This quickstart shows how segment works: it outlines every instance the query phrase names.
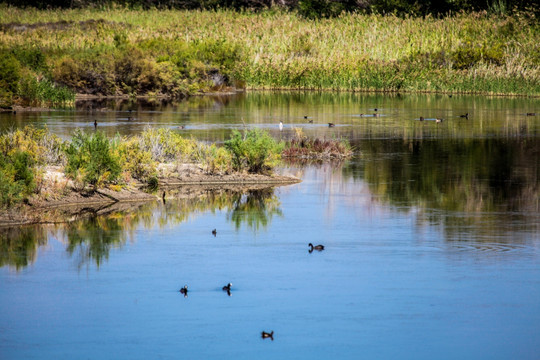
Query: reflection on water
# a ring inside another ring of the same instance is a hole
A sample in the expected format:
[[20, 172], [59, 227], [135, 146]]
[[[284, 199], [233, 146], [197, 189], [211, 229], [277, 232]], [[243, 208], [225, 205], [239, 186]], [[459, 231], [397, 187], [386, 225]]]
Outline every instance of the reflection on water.
[[18, 270], [27, 266], [36, 260], [38, 247], [47, 244], [47, 232], [42, 226], [26, 226], [24, 227], [4, 228], [0, 228], [0, 267], [9, 266]]
[[169, 189], [166, 203], [154, 202], [131, 206], [124, 210], [110, 211], [105, 215], [93, 215], [73, 221], [47, 226], [28, 226], [13, 228], [0, 228], [0, 267], [9, 266], [19, 270], [35, 261], [38, 248], [47, 244], [48, 233], [66, 245], [66, 250], [70, 256], [76, 260], [78, 268], [94, 263], [99, 268], [103, 261], [107, 260], [112, 249], [122, 247], [128, 240], [135, 241], [135, 231], [141, 227], [145, 229], [169, 227], [177, 225], [188, 220], [192, 217], [199, 217], [208, 212], [224, 211], [228, 218], [238, 232], [244, 225], [255, 232], [267, 227], [275, 215], [282, 216], [279, 201], [272, 187], [241, 191], [235, 190], [212, 190], [200, 188]]
[[[109, 207], [83, 214], [71, 223], [0, 230], [0, 353], [2, 358], [78, 358], [82, 352], [89, 358], [167, 358], [197, 358], [424, 359], [538, 359], [540, 339], [540, 277], [539, 144], [540, 116], [525, 117], [526, 112], [539, 112], [539, 99], [460, 96], [398, 96], [300, 93], [286, 94], [249, 93], [234, 97], [196, 98], [180, 104], [116, 103], [87, 103], [77, 110], [27, 114], [0, 114], [0, 127], [47, 123], [52, 131], [66, 137], [78, 126], [92, 132], [94, 117], [110, 135], [139, 133], [147, 125], [174, 128], [186, 124], [184, 134], [205, 141], [223, 141], [233, 128], [260, 127], [283, 139], [293, 135], [292, 126], [302, 127], [307, 136], [347, 137], [356, 149], [356, 156], [345, 163], [288, 164], [279, 171], [303, 178], [301, 183], [269, 190], [167, 188], [165, 202]], [[307, 243], [325, 244], [324, 252], [308, 254]], [[275, 342], [262, 341], [262, 330], [275, 331]], [[419, 116], [445, 118], [445, 122], [418, 121]], [[233, 282], [231, 297], [223, 295], [222, 285]], [[188, 283], [190, 298], [183, 298], [177, 290]], [[45, 311], [28, 311], [37, 301]], [[362, 117], [376, 108], [380, 117]], [[79, 268], [86, 266], [87, 272], [73, 271], [73, 261]], [[281, 119], [286, 126], [281, 133], [277, 126]], [[458, 116], [469, 112], [469, 120]]]

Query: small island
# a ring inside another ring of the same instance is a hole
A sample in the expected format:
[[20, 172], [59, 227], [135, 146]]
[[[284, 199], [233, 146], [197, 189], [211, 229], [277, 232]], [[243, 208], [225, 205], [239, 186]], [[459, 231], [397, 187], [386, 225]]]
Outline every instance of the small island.
[[164, 128], [156, 129], [148, 128], [138, 136], [107, 138], [99, 129], [89, 134], [77, 129], [70, 140], [64, 141], [47, 130], [33, 127], [26, 127], [0, 135], [0, 225], [14, 225], [65, 221], [92, 213], [118, 203], [151, 201], [158, 199], [166, 202], [167, 190], [185, 186], [210, 189], [227, 187], [242, 188], [293, 184], [302, 181], [296, 177], [273, 174], [273, 170], [280, 162], [282, 157], [304, 160], [315, 159], [346, 159], [352, 155], [352, 149], [346, 140], [311, 140], [304, 136], [301, 130], [297, 130], [294, 138], [287, 142], [278, 142], [266, 132], [258, 129], [247, 130], [243, 132], [235, 131], [222, 147], [185, 138], [173, 130]]

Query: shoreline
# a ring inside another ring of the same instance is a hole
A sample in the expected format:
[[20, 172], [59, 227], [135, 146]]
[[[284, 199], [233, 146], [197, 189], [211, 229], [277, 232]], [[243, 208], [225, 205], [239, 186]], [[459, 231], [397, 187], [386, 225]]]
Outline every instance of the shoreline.
[[37, 198], [8, 209], [0, 209], [0, 228], [16, 226], [70, 222], [81, 218], [102, 215], [121, 210], [130, 204], [138, 205], [153, 201], [168, 201], [167, 193], [176, 192], [195, 193], [227, 189], [239, 191], [254, 190], [300, 183], [301, 179], [291, 175], [272, 175], [244, 174], [238, 173], [224, 176], [212, 175], [198, 176], [197, 180], [187, 180], [177, 177], [160, 178], [160, 186], [152, 193], [144, 191], [145, 186], [141, 183], [132, 183], [118, 191], [107, 188], [101, 188], [87, 193], [76, 191], [73, 187], [68, 188], [68, 193], [57, 199], [50, 200]]

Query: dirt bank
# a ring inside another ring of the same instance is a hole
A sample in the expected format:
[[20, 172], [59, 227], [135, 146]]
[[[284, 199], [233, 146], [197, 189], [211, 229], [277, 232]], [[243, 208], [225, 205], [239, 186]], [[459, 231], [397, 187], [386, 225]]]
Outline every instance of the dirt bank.
[[144, 184], [133, 182], [121, 188], [104, 188], [93, 190], [77, 191], [73, 182], [65, 177], [58, 167], [50, 167], [46, 169], [40, 195], [32, 196], [25, 202], [7, 210], [0, 210], [0, 227], [30, 224], [67, 222], [86, 217], [100, 215], [135, 208], [143, 202], [162, 200], [171, 197], [190, 197], [210, 191], [228, 189], [240, 191], [286, 185], [297, 183], [301, 180], [293, 176], [251, 174], [239, 173], [224, 175], [207, 175], [200, 166], [192, 164], [160, 164], [159, 169], [159, 188], [149, 193]]

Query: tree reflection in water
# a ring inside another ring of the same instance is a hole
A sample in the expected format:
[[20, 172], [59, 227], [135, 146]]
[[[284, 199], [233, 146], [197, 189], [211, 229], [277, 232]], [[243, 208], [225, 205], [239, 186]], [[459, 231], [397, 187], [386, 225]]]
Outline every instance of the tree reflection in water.
[[27, 226], [23, 227], [0, 228], [0, 267], [8, 266], [19, 270], [27, 266], [36, 260], [38, 248], [47, 243], [47, 234], [46, 229], [41, 226]]
[[94, 263], [98, 267], [108, 259], [111, 249], [120, 248], [128, 241], [134, 239], [135, 230], [140, 227], [148, 229], [155, 227], [175, 226], [205, 212], [227, 211], [227, 219], [232, 222], [238, 231], [243, 224], [255, 231], [268, 226], [274, 215], [282, 216], [279, 202], [273, 188], [264, 188], [253, 190], [212, 190], [200, 188], [184, 188], [170, 190], [166, 204], [159, 202], [140, 204], [128, 204], [115, 209], [111, 208], [107, 214], [99, 215], [94, 214], [90, 217], [69, 222], [45, 226], [39, 225], [0, 229], [0, 267], [5, 266], [15, 267], [18, 271], [35, 261], [38, 248], [47, 244], [47, 230], [51, 231], [52, 235], [66, 244], [66, 251], [75, 259], [78, 268]]

